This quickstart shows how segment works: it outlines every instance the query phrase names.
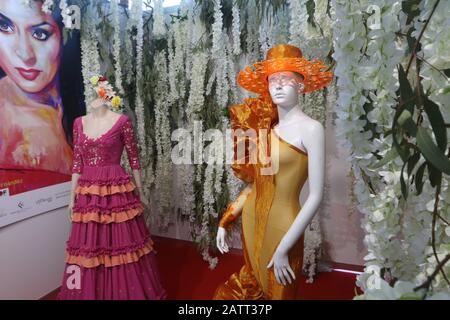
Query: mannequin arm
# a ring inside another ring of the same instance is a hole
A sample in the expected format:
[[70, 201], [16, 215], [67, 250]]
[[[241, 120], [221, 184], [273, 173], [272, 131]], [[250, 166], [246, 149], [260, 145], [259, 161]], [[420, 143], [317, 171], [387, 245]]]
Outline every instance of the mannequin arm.
[[74, 173], [72, 174], [71, 185], [71, 190], [69, 204], [68, 208], [69, 210], [69, 218], [71, 222], [72, 220], [72, 213], [75, 200], [75, 195], [76, 197], [75, 191], [80, 175], [79, 173]]
[[239, 195], [235, 201], [230, 204], [219, 222], [219, 226], [216, 239], [216, 243], [217, 247], [221, 253], [225, 253], [229, 251], [229, 246], [226, 239], [227, 237], [227, 230], [232, 224], [239, 216], [242, 212], [244, 204], [248, 196], [252, 189], [252, 185], [248, 185]]
[[232, 224], [239, 216], [242, 212], [243, 206], [248, 196], [252, 189], [252, 185], [248, 185], [242, 191], [234, 202], [230, 203], [222, 217], [219, 223], [219, 227], [226, 229], [228, 229]]
[[132, 172], [135, 183], [140, 196], [142, 195], [142, 184], [140, 170], [138, 169], [133, 169]]
[[127, 154], [130, 166], [132, 170], [132, 174], [134, 179], [139, 197], [144, 206], [149, 207], [148, 203], [144, 196], [142, 188], [142, 184], [141, 173], [140, 171], [141, 167], [139, 158], [139, 154], [137, 141], [135, 137], [134, 128], [131, 119], [127, 117], [127, 119], [122, 127], [122, 136]]
[[133, 169], [132, 172], [134, 180], [136, 185], [137, 191], [141, 201], [144, 205], [148, 207], [148, 203], [144, 196], [142, 188], [142, 183], [140, 170], [138, 169]]

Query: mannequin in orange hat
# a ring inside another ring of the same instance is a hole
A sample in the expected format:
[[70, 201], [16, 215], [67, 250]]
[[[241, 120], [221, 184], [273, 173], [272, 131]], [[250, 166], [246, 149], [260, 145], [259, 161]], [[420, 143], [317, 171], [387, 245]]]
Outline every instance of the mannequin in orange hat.
[[[332, 74], [321, 61], [310, 61], [303, 57], [300, 49], [290, 45], [281, 44], [268, 50], [267, 59], [243, 70], [239, 73], [238, 80], [239, 85], [252, 92], [260, 94], [258, 98], [246, 99], [243, 104], [232, 106], [230, 110], [233, 129], [254, 130], [261, 132], [268, 132], [267, 137], [259, 132], [255, 141], [258, 162], [252, 163], [239, 161], [237, 152], [232, 166], [237, 176], [248, 183], [237, 199], [229, 205], [220, 222], [217, 237], [217, 247], [223, 253], [228, 252], [227, 233], [234, 221], [242, 214], [242, 235], [245, 265], [216, 290], [214, 299], [296, 299], [298, 291], [298, 279], [302, 269], [303, 253], [303, 235], [306, 228], [316, 213], [322, 199], [325, 171], [325, 138], [324, 129], [321, 124], [303, 113], [299, 105], [299, 95], [321, 89], [330, 83]], [[300, 191], [309, 177], [309, 194], [302, 208], [300, 205]], [[261, 154], [266, 155], [269, 163], [260, 159]], [[246, 159], [251, 158], [246, 154]]]

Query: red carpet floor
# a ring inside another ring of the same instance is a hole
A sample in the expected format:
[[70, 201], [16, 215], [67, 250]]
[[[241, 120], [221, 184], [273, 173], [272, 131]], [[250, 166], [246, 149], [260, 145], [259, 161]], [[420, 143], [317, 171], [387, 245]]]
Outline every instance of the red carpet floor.
[[[238, 271], [241, 267], [243, 263], [243, 258], [238, 250], [219, 257], [219, 263], [215, 270], [209, 270], [207, 263], [203, 261], [195, 246], [191, 242], [158, 237], [152, 237], [155, 243], [155, 247], [158, 252], [157, 257], [160, 271], [164, 285], [168, 293], [168, 299], [204, 300], [202, 299], [210, 300], [217, 286], [224, 281], [234, 272]], [[315, 299], [328, 300], [344, 300], [353, 298], [356, 290], [355, 281], [356, 275], [351, 273], [333, 271], [329, 272], [320, 273], [312, 284], [306, 283], [306, 278], [302, 277], [300, 280], [300, 289], [301, 298], [309, 300]], [[41, 299], [52, 300], [56, 298], [57, 290], [54, 291]]]

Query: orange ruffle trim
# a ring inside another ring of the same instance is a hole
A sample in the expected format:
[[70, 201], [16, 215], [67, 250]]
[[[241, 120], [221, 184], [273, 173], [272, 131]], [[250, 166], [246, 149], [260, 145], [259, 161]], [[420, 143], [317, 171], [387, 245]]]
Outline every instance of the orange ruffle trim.
[[91, 268], [96, 267], [100, 265], [104, 265], [106, 267], [110, 267], [136, 262], [143, 256], [149, 253], [153, 250], [153, 242], [150, 240], [145, 246], [135, 251], [119, 255], [112, 256], [106, 255], [101, 255], [94, 257], [75, 256], [67, 254], [66, 257], [66, 263], [71, 264], [75, 264], [87, 268]]
[[72, 218], [72, 222], [78, 222], [87, 223], [93, 221], [103, 224], [116, 223], [120, 223], [125, 221], [130, 220], [142, 214], [144, 208], [140, 207], [135, 208], [124, 211], [118, 212], [114, 212], [110, 214], [103, 214], [96, 212], [88, 212], [86, 213], [74, 212]]
[[96, 185], [86, 186], [77, 186], [75, 190], [75, 193], [84, 195], [87, 194], [91, 194], [103, 196], [109, 195], [117, 193], [132, 192], [135, 188], [135, 187], [134, 183], [130, 181], [128, 183], [120, 185], [112, 185], [100, 186]]

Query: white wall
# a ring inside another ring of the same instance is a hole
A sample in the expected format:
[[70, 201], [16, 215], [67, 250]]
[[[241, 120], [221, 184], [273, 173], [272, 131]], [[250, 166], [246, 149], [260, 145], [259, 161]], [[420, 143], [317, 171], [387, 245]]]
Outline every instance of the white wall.
[[57, 288], [61, 285], [62, 277], [65, 264], [65, 243], [69, 236], [70, 225], [67, 215], [67, 206], [0, 228], [0, 299], [38, 299]]
[[330, 112], [327, 117], [326, 134], [326, 155], [328, 164], [327, 171], [327, 181], [329, 188], [324, 200], [325, 206], [320, 218], [322, 227], [323, 235], [324, 260], [341, 263], [356, 265], [364, 265], [363, 257], [368, 253], [363, 243], [364, 233], [361, 227], [361, 222], [362, 214], [356, 210], [352, 213], [352, 203], [351, 198], [352, 182], [349, 176], [351, 169], [350, 162], [346, 159], [350, 158], [347, 152], [336, 138], [335, 126], [333, 123], [333, 116]]

